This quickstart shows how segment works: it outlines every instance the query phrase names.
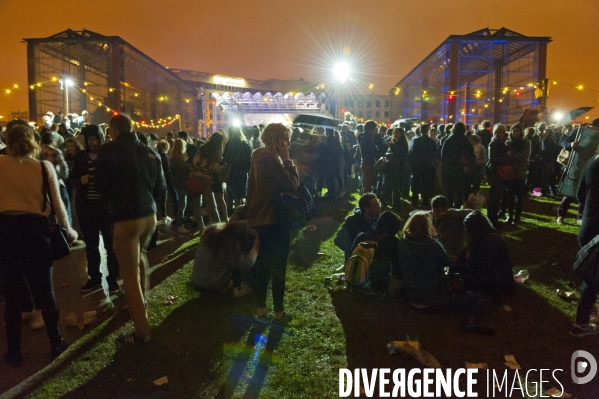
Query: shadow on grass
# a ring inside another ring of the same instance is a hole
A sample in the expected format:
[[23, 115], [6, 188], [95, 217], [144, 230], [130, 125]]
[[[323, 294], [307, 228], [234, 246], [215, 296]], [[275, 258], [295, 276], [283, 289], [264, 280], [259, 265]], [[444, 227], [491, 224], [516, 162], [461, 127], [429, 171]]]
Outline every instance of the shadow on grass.
[[[225, 350], [239, 341], [250, 328], [252, 322], [250, 298], [245, 297], [236, 301], [222, 296], [203, 295], [187, 302], [171, 312], [167, 318], [157, 327], [152, 329], [153, 340], [149, 345], [121, 345], [110, 363], [90, 381], [83, 386], [65, 396], [66, 398], [97, 397], [155, 398], [172, 397], [196, 397], [221, 377], [223, 373]], [[168, 385], [154, 386], [153, 381], [166, 375], [169, 380]]]

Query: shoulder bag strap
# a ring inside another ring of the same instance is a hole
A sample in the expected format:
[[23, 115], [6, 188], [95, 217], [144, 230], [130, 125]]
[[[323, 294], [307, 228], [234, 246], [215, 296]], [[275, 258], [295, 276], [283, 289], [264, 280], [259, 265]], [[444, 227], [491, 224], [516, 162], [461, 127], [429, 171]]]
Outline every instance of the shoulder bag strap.
[[47, 172], [46, 168], [43, 162], [44, 161], [40, 161], [42, 177], [43, 181], [43, 193], [42, 193], [44, 200], [42, 208], [42, 212], [46, 211], [46, 206], [49, 200], [51, 211], [55, 209], [54, 206], [52, 196], [49, 189], [49, 184]]

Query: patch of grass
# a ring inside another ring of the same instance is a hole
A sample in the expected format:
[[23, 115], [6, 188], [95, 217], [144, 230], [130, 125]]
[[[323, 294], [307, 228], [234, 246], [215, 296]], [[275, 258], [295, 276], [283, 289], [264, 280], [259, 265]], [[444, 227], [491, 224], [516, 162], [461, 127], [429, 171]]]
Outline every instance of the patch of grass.
[[[118, 332], [133, 329], [123, 310], [74, 345], [65, 355], [44, 371], [44, 378], [25, 393], [34, 398], [61, 397], [186, 397], [211, 398], [240, 397], [287, 398], [317, 398], [338, 397], [338, 368], [410, 368], [421, 366], [411, 357], [386, 354], [386, 344], [391, 340], [418, 339], [423, 347], [438, 359], [443, 368], [463, 368], [465, 362], [487, 362], [490, 368], [505, 370], [503, 355], [513, 354], [524, 370], [535, 368], [564, 369], [557, 375], [567, 391], [581, 398], [599, 398], [599, 377], [583, 387], [572, 384], [569, 375], [570, 356], [575, 350], [583, 349], [591, 353], [599, 353], [599, 344], [595, 336], [574, 341], [568, 334], [577, 303], [563, 300], [555, 294], [555, 289], [574, 290], [577, 282], [570, 268], [578, 248], [575, 235], [578, 228], [572, 216], [561, 227], [555, 224], [556, 199], [526, 197], [522, 224], [517, 227], [505, 227], [502, 233], [507, 242], [514, 264], [514, 274], [524, 268], [532, 274], [527, 284], [518, 286], [515, 294], [506, 300], [512, 312], [496, 304], [490, 311], [489, 322], [498, 331], [494, 337], [465, 335], [459, 329], [459, 316], [452, 314], [431, 314], [414, 309], [402, 298], [365, 300], [342, 290], [331, 295], [324, 287], [324, 279], [343, 263], [343, 254], [332, 244], [335, 234], [345, 217], [357, 204], [357, 194], [349, 201], [320, 201], [322, 214], [312, 221], [319, 228], [314, 233], [293, 233], [287, 278], [286, 307], [294, 316], [294, 320], [283, 330], [273, 328], [259, 329], [252, 328], [253, 301], [251, 296], [235, 299], [199, 294], [188, 285], [192, 264], [187, 264], [151, 291], [149, 313], [153, 337], [152, 345], [144, 348], [121, 347], [114, 341]], [[169, 306], [161, 304], [167, 295], [178, 296], [177, 302]], [[169, 379], [169, 384], [158, 387], [151, 382], [166, 375]]]

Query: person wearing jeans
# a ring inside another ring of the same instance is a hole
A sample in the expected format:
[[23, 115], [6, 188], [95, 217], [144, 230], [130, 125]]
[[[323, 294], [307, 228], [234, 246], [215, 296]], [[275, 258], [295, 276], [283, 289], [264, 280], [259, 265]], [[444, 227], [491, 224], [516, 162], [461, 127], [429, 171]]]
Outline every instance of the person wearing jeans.
[[[70, 226], [65, 207], [60, 199], [58, 178], [52, 162], [36, 160], [40, 150], [35, 140], [35, 131], [24, 121], [12, 121], [7, 127], [7, 155], [0, 156], [0, 228], [0, 240], [2, 247], [0, 254], [0, 279], [3, 283], [5, 292], [5, 317], [7, 348], [4, 359], [13, 366], [19, 366], [23, 360], [21, 349], [21, 317], [23, 297], [28, 295], [23, 279], [27, 281], [34, 301], [41, 310], [50, 342], [52, 358], [60, 355], [68, 345], [63, 341], [59, 325], [59, 313], [53, 290], [52, 273], [53, 259], [50, 233], [48, 226], [48, 218], [50, 210], [46, 196], [50, 195], [55, 208], [58, 223], [67, 230], [67, 239], [72, 242], [77, 236], [77, 232]], [[47, 187], [43, 181], [47, 179]]]
[[185, 141], [179, 138], [173, 140], [173, 147], [170, 154], [170, 171], [169, 169], [171, 185], [174, 191], [178, 204], [176, 217], [178, 217], [176, 221], [178, 228], [178, 232], [185, 235], [191, 231], [184, 227], [184, 219], [187, 206], [187, 193], [185, 190], [185, 183], [189, 177], [190, 165], [187, 161], [188, 157], [186, 150], [187, 145]]
[[289, 231], [277, 223], [272, 197], [283, 192], [295, 192], [299, 184], [299, 178], [297, 170], [293, 163], [289, 158], [289, 150], [291, 130], [284, 125], [275, 123], [267, 126], [264, 130], [261, 138], [266, 146], [255, 150], [252, 154], [252, 163], [250, 171], [248, 197], [246, 207], [248, 226], [257, 230], [260, 238], [261, 245], [254, 269], [254, 286], [256, 294], [257, 315], [255, 321], [259, 324], [266, 324], [272, 319], [267, 314], [266, 296], [269, 281], [272, 276], [272, 288], [274, 311], [274, 323], [284, 324], [291, 320], [291, 314], [285, 311], [284, 302], [286, 268], [290, 245], [290, 238]]
[[150, 239], [156, 227], [156, 204], [154, 198], [166, 189], [166, 185], [161, 165], [151, 158], [145, 145], [141, 143], [132, 129], [132, 123], [128, 116], [120, 114], [112, 117], [110, 121], [110, 131], [114, 140], [101, 146], [96, 163], [96, 186], [99, 193], [108, 201], [111, 217], [114, 222], [113, 235], [113, 248], [118, 261], [129, 311], [135, 327], [135, 332], [122, 334], [122, 342], [131, 344], [147, 342], [151, 340], [150, 327], [144, 302], [149, 279], [147, 274], [148, 264], [146, 252]]

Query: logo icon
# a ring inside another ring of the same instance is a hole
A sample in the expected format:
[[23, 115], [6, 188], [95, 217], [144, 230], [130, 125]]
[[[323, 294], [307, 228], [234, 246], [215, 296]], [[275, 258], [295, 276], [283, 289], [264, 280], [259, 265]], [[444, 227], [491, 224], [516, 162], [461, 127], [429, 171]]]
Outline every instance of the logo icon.
[[[578, 350], [572, 354], [571, 361], [571, 374], [573, 382], [577, 384], [585, 384], [589, 382], [594, 378], [597, 373], [597, 361], [590, 353], [583, 350]], [[586, 376], [582, 377], [583, 376], [586, 372]]]

